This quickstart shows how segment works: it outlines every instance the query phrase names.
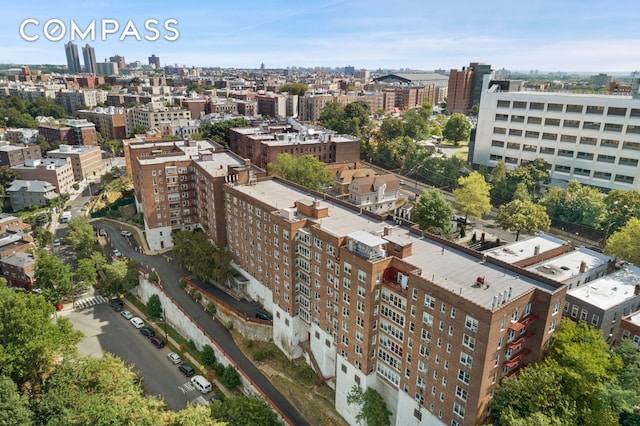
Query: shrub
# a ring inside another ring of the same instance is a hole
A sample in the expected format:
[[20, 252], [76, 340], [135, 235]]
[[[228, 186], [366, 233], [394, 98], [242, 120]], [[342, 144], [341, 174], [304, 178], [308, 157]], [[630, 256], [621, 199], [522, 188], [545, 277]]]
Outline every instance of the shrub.
[[182, 277], [179, 281], [179, 284], [184, 288], [186, 287], [187, 283], [188, 282], [184, 279]]
[[207, 309], [210, 313], [215, 314], [217, 310], [216, 305], [212, 302], [208, 302], [207, 307]]
[[156, 282], [158, 282], [159, 277], [158, 276], [155, 272], [151, 272], [148, 277], [149, 281]]
[[193, 340], [189, 340], [187, 343], [187, 347], [191, 350], [197, 350], [195, 343]]
[[216, 362], [216, 357], [215, 353], [213, 349], [210, 345], [205, 345], [201, 353], [203, 363], [207, 366], [211, 366], [215, 364]]
[[216, 374], [220, 377], [224, 374], [225, 370], [225, 368], [224, 364], [217, 362], [219, 363], [215, 363], [213, 367], [216, 372]]
[[202, 294], [198, 291], [194, 289], [195, 291], [194, 297], [197, 301], [201, 301], [202, 299]]
[[241, 379], [239, 374], [237, 370], [232, 365], [228, 365], [225, 369], [223, 373], [220, 378], [220, 382], [229, 390], [232, 391], [236, 389], [241, 383]]
[[273, 350], [269, 348], [261, 350], [259, 350], [255, 351], [252, 356], [253, 360], [258, 361], [262, 361], [271, 358], [273, 355]]
[[163, 312], [160, 299], [158, 295], [154, 294], [155, 295], [151, 295], [147, 303], [147, 314], [152, 317], [157, 318], [161, 317]]

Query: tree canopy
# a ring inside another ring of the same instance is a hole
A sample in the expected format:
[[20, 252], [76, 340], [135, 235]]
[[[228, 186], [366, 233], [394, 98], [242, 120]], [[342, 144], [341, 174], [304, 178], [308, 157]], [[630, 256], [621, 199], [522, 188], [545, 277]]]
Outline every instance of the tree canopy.
[[277, 156], [275, 162], [268, 165], [269, 174], [275, 174], [285, 179], [299, 184], [308, 188], [320, 191], [325, 187], [332, 185], [333, 181], [330, 172], [325, 169], [325, 164], [313, 156], [309, 155], [305, 155], [300, 157], [295, 157], [287, 153], [282, 153]]
[[284, 85], [280, 87], [280, 92], [286, 92], [293, 95], [297, 95], [301, 96], [305, 94], [306, 93], [308, 89], [308, 85], [303, 83], [290, 83]]
[[176, 264], [187, 269], [192, 272], [195, 276], [204, 281], [212, 279], [220, 284], [225, 283], [227, 279], [232, 273], [231, 266], [231, 257], [226, 249], [218, 247], [211, 243], [208, 237], [204, 232], [198, 231], [177, 231], [172, 234], [172, 238], [174, 245], [173, 251]]
[[224, 421], [236, 426], [251, 426], [255, 425], [268, 426], [280, 426], [281, 424], [276, 414], [270, 406], [260, 397], [256, 395], [248, 396], [232, 396], [225, 398], [223, 402], [219, 403], [215, 402], [211, 405], [211, 417], [220, 421]]
[[415, 213], [414, 222], [418, 224], [421, 229], [434, 229], [439, 233], [449, 234], [451, 226], [451, 219], [453, 215], [453, 209], [449, 203], [445, 200], [441, 192], [438, 189], [424, 190], [422, 194], [418, 199], [415, 206]]
[[229, 147], [230, 141], [230, 128], [238, 128], [249, 127], [252, 125], [244, 118], [236, 118], [234, 119], [221, 121], [213, 123], [209, 122], [202, 122], [199, 129], [203, 138], [207, 138], [226, 147]]
[[559, 187], [553, 187], [548, 189], [540, 202], [545, 206], [550, 217], [559, 219], [566, 222], [574, 223], [593, 227], [606, 220], [606, 207], [601, 192], [596, 188], [580, 184], [577, 180], [572, 180], [568, 182], [566, 191]]
[[618, 258], [621, 260], [633, 263], [637, 265], [640, 264], [640, 219], [633, 217], [623, 227], [611, 235], [607, 240], [603, 251], [607, 254]]
[[490, 197], [490, 188], [488, 184], [480, 173], [475, 171], [466, 177], [460, 177], [458, 180], [459, 187], [453, 190], [453, 194], [461, 209], [465, 214], [467, 218], [479, 218], [491, 210]]
[[529, 201], [524, 201], [516, 199], [500, 207], [495, 221], [503, 229], [517, 233], [516, 238], [517, 242], [521, 231], [529, 233], [536, 230], [543, 231], [548, 231], [551, 222], [544, 207]]
[[492, 412], [496, 425], [529, 425], [533, 424], [552, 425], [617, 425], [622, 414], [631, 415], [638, 402], [638, 366], [623, 374], [628, 366], [632, 366], [640, 359], [639, 355], [628, 350], [628, 346], [611, 352], [600, 331], [582, 323], [565, 320], [556, 332], [543, 361], [526, 367], [517, 375], [504, 379], [496, 390], [491, 404]]
[[349, 134], [357, 137], [361, 137], [363, 130], [369, 125], [370, 121], [369, 117], [371, 113], [369, 105], [363, 102], [358, 101], [350, 103], [343, 107], [336, 102], [331, 102], [327, 103], [323, 109], [319, 118], [319, 122], [325, 127], [342, 134]]
[[63, 263], [61, 259], [42, 250], [38, 250], [36, 255], [35, 272], [34, 280], [36, 286], [43, 290], [43, 295], [47, 301], [54, 304], [59, 303], [66, 297], [72, 294], [74, 290], [71, 281], [71, 274], [69, 266]]
[[465, 115], [460, 113], [456, 113], [451, 115], [446, 124], [443, 131], [443, 136], [447, 139], [454, 142], [454, 144], [461, 142], [468, 142], [470, 137], [471, 124]]
[[349, 405], [354, 404], [360, 406], [360, 411], [356, 416], [356, 420], [370, 426], [390, 426], [390, 418], [392, 413], [388, 408], [383, 398], [375, 389], [370, 387], [363, 391], [360, 386], [354, 386], [347, 395], [347, 402]]
[[15, 292], [3, 286], [0, 290], [0, 312], [2, 312], [2, 321], [0, 321], [0, 377], [9, 377], [17, 386], [22, 386], [29, 381], [30, 387], [38, 387], [49, 373], [60, 355], [67, 355], [81, 339], [81, 333], [74, 330], [67, 318], [59, 318], [54, 323], [51, 318], [55, 311], [52, 304], [47, 302], [44, 297], [30, 293]]

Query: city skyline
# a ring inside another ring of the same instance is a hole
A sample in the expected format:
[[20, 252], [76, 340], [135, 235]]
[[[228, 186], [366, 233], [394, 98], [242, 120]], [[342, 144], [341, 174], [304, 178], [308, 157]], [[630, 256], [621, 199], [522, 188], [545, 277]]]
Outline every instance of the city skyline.
[[[163, 65], [219, 67], [258, 68], [262, 62], [268, 68], [331, 66], [340, 67], [351, 65], [357, 68], [406, 68], [426, 70], [460, 68], [474, 61], [489, 63], [495, 69], [583, 72], [606, 72], [629, 73], [640, 68], [640, 58], [635, 49], [639, 41], [631, 0], [618, 2], [615, 8], [603, 8], [601, 2], [553, 2], [546, 0], [535, 3], [475, 3], [465, 0], [443, 4], [431, 4], [414, 0], [401, 0], [391, 6], [387, 2], [354, 0], [312, 1], [301, 4], [283, 0], [269, 3], [268, 7], [253, 0], [221, 4], [202, 9], [178, 8], [174, 2], [162, 1], [131, 4], [123, 1], [95, 2], [79, 7], [36, 0], [28, 5], [9, 4], [4, 6], [5, 24], [0, 30], [0, 62], [22, 64], [65, 64], [64, 46], [69, 40], [68, 31], [72, 19], [83, 30], [92, 20], [97, 23], [96, 40], [76, 38], [73, 42], [80, 46], [91, 44], [98, 62], [116, 54], [124, 56], [128, 62], [138, 60], [144, 64], [152, 53], [160, 56]], [[166, 35], [161, 23], [169, 19], [178, 20], [179, 40], [136, 41], [132, 35], [122, 42], [117, 39], [130, 18], [143, 38], [146, 33], [144, 21], [153, 18], [159, 21], [160, 36]], [[46, 21], [58, 18], [67, 25], [67, 35], [58, 42], [44, 39], [42, 28]], [[101, 41], [100, 22], [105, 19], [116, 19], [120, 24], [121, 30]], [[39, 35], [41, 40], [29, 42], [20, 37], [20, 23], [29, 18], [37, 19], [41, 24], [26, 26], [28, 35]]]

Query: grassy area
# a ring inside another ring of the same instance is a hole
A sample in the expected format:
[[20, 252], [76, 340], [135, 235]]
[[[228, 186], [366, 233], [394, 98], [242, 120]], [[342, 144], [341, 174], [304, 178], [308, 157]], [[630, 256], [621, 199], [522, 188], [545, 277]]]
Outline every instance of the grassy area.
[[273, 384], [302, 414], [313, 425], [348, 425], [335, 410], [334, 406], [335, 392], [325, 384], [315, 386], [317, 376], [309, 365], [301, 358], [292, 361], [287, 358], [273, 342], [264, 342], [247, 339], [236, 332], [232, 331], [235, 342], [243, 351], [270, 380]]

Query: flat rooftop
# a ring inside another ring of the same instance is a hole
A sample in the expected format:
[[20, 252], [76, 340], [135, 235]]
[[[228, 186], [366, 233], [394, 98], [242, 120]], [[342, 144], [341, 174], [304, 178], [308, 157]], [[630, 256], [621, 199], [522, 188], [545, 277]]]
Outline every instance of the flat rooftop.
[[540, 254], [559, 247], [568, 243], [568, 242], [543, 233], [528, 239], [515, 242], [486, 251], [486, 255], [500, 260], [507, 263], [513, 264], [532, 257], [536, 255], [536, 252]]
[[635, 297], [640, 297], [635, 295], [635, 291], [636, 285], [640, 284], [640, 268], [631, 265], [627, 265], [621, 270], [590, 282], [582, 286], [571, 289], [567, 293], [567, 298], [574, 298], [604, 310], [609, 309], [626, 301]]
[[584, 262], [585, 272], [603, 266], [613, 260], [611, 257], [585, 248], [579, 248], [568, 253], [535, 265], [525, 269], [544, 276], [560, 283], [566, 281], [572, 277], [577, 275], [581, 275], [580, 268]]
[[640, 311], [639, 311], [632, 314], [625, 318], [626, 320], [635, 325], [640, 326]]
[[[413, 265], [422, 277], [445, 289], [455, 293], [484, 309], [493, 310], [494, 296], [511, 294], [510, 299], [514, 299], [538, 288], [551, 292], [557, 291], [553, 287], [533, 279], [519, 276], [511, 272], [448, 246], [444, 246], [436, 241], [410, 233], [408, 229], [398, 226], [392, 221], [383, 221], [359, 214], [353, 210], [320, 198], [321, 207], [328, 207], [328, 217], [317, 219], [298, 216], [299, 219], [307, 219], [318, 223], [323, 230], [340, 237], [359, 231], [370, 233], [380, 238], [399, 243], [412, 243], [412, 254], [402, 260]], [[273, 211], [292, 208], [296, 201], [301, 201], [308, 205], [317, 199], [306, 192], [290, 186], [280, 180], [263, 180], [254, 185], [233, 187], [239, 191], [273, 207]], [[382, 236], [385, 226], [390, 226], [393, 230], [389, 237]], [[484, 278], [484, 286], [475, 285], [478, 277]]]

